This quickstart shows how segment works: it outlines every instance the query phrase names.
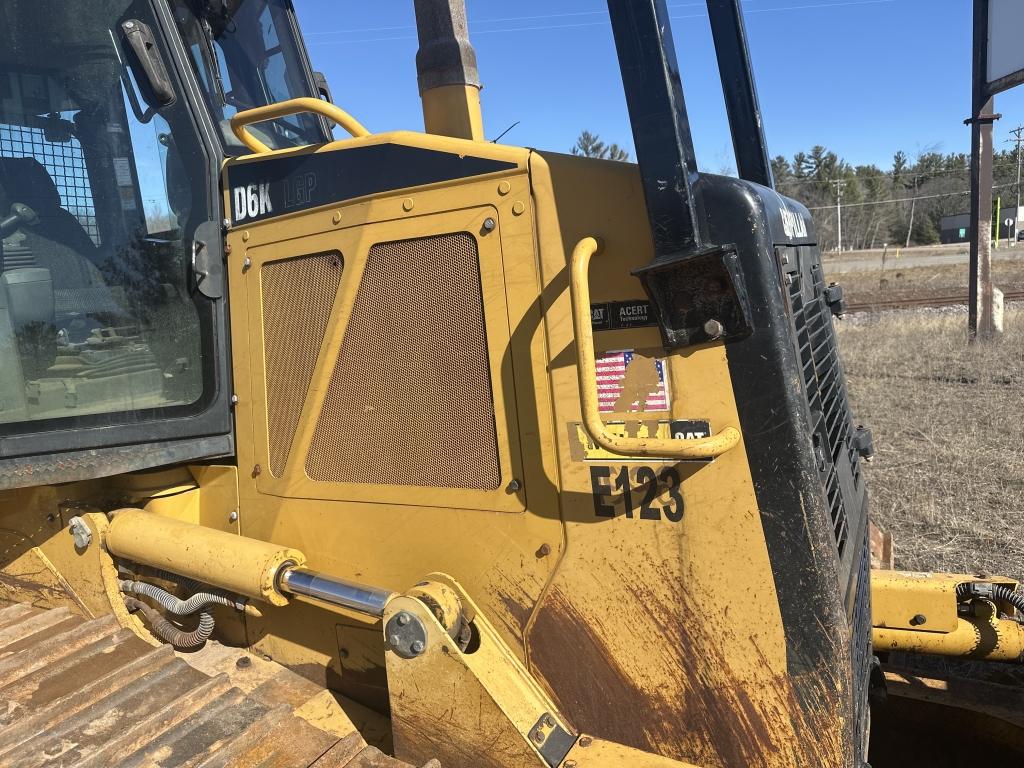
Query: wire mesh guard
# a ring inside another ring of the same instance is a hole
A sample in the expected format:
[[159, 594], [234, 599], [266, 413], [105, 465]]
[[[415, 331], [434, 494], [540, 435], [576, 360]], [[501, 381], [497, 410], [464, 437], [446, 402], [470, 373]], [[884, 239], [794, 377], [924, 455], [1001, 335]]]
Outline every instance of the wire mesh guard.
[[476, 489], [497, 489], [500, 479], [496, 429], [477, 246], [474, 236], [463, 232], [376, 244], [370, 249], [363, 277], [328, 388], [306, 462], [307, 475], [317, 481]]
[[270, 468], [273, 475], [280, 477], [288, 461], [292, 443], [322, 344], [343, 271], [341, 254], [325, 253], [266, 263], [261, 269], [263, 316]]
[[77, 138], [71, 138], [67, 141], [48, 141], [43, 128], [0, 123], [0, 158], [33, 158], [43, 165], [53, 180], [60, 194], [63, 207], [76, 217], [95, 244], [100, 245], [100, 237], [91, 185], [82, 147]]

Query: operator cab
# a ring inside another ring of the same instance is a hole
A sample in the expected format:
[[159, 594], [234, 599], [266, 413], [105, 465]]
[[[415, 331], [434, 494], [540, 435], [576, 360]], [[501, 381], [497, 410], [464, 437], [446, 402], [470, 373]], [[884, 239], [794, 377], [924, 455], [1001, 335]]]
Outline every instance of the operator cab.
[[[222, 158], [247, 151], [232, 134], [228, 123], [235, 111], [316, 93], [289, 4], [279, 0], [137, 2], [110, 0], [79, 14], [66, 1], [44, 0], [0, 8], [0, 436], [5, 437], [1, 458], [221, 434], [219, 449], [206, 443], [176, 457], [186, 459], [230, 450], [220, 199], [216, 183]], [[260, 140], [275, 149], [327, 141], [328, 124], [317, 116], [299, 115], [266, 122], [257, 128]], [[139, 453], [138, 466], [155, 465]]]

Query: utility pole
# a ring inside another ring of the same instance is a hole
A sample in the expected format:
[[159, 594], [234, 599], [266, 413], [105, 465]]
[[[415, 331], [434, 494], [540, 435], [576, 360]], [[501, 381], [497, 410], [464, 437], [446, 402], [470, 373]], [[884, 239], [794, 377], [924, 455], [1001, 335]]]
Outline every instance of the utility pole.
[[837, 180], [829, 183], [836, 185], [837, 209], [837, 251], [841, 253], [842, 251], [842, 226], [841, 203], [841, 196], [842, 186], [846, 183], [842, 180]]
[[916, 208], [916, 201], [918, 178], [916, 175], [914, 178], [914, 191], [912, 201], [912, 205], [910, 213], [910, 218], [905, 246], [906, 248], [910, 247], [913, 226]]
[[989, 0], [974, 0], [972, 103], [971, 117], [963, 122], [971, 127], [971, 225], [968, 333], [970, 341], [992, 339], [995, 334], [993, 307], [993, 288], [991, 278], [991, 225], [993, 194], [993, 156], [992, 123], [1002, 116], [994, 113], [994, 99], [987, 77], [989, 37]]
[[1015, 137], [1014, 139], [1006, 140], [1010, 143], [1016, 143], [1016, 149], [1017, 172], [1016, 181], [1016, 209], [1014, 215], [1014, 238], [1016, 238], [1020, 230], [1021, 190], [1021, 181], [1022, 155], [1021, 148], [1024, 141], [1024, 125], [1021, 125], [1010, 131]]

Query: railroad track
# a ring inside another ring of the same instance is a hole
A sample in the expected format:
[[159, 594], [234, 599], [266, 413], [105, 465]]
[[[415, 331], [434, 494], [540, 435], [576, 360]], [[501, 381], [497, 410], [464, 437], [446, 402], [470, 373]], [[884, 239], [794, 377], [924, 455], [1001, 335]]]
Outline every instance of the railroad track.
[[[847, 307], [847, 313], [876, 311], [880, 310], [922, 308], [967, 305], [968, 297], [962, 294], [952, 296], [946, 296], [911, 298], [880, 299], [867, 302], [850, 303]], [[1019, 301], [1024, 300], [1024, 290], [1004, 291], [1004, 301]]]

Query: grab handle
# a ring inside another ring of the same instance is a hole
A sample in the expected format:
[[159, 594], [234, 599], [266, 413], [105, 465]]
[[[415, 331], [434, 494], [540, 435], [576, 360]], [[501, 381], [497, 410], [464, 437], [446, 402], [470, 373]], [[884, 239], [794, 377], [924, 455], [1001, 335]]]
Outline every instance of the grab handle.
[[343, 128], [354, 137], [370, 136], [370, 132], [353, 117], [335, 105], [320, 99], [309, 97], [302, 97], [254, 108], [237, 113], [230, 120], [231, 127], [235, 135], [254, 153], [268, 153], [273, 150], [246, 130], [248, 125], [300, 113], [314, 113], [333, 121]]
[[598, 445], [609, 452], [624, 456], [659, 457], [682, 459], [714, 459], [739, 444], [740, 434], [735, 427], [726, 427], [717, 434], [697, 439], [633, 438], [617, 435], [608, 430], [600, 415], [596, 384], [596, 370], [588, 277], [591, 258], [602, 248], [595, 238], [587, 237], [580, 241], [573, 250], [571, 261], [570, 291], [577, 352], [577, 367], [583, 420], [586, 430]]

